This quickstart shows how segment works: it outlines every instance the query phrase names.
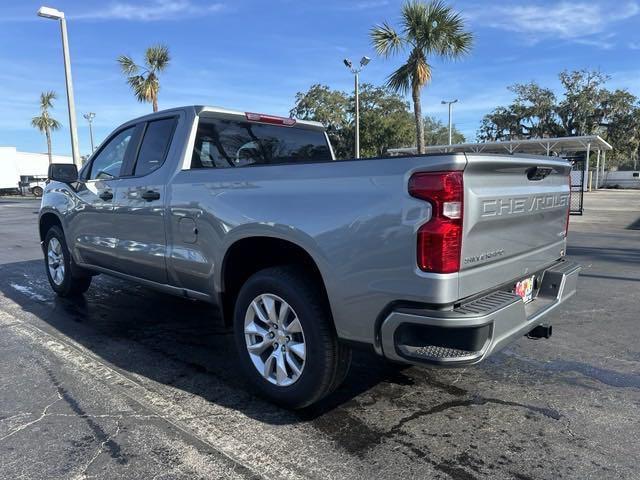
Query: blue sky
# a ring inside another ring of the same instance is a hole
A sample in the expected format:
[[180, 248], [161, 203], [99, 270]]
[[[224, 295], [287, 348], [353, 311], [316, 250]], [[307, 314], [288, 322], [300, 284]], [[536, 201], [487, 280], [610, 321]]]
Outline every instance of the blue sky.
[[[396, 0], [100, 0], [51, 0], [50, 6], [63, 10], [67, 14], [81, 151], [89, 152], [88, 129], [81, 113], [95, 111], [95, 137], [98, 142], [123, 121], [152, 110], [150, 105], [137, 103], [119, 71], [116, 59], [119, 54], [128, 54], [139, 60], [146, 46], [162, 42], [169, 46], [174, 59], [161, 81], [160, 108], [189, 104], [208, 104], [248, 111], [287, 115], [296, 92], [305, 90], [314, 82], [345, 90], [352, 89], [352, 77], [342, 64], [343, 57], [359, 58], [365, 54], [374, 58], [362, 74], [363, 81], [381, 84], [402, 59], [386, 60], [375, 57], [367, 35], [371, 26], [384, 20], [396, 23], [401, 2]], [[640, 96], [640, 1], [595, 1], [485, 2], [458, 0], [449, 3], [463, 13], [476, 38], [471, 55], [455, 63], [434, 61], [433, 82], [423, 91], [423, 112], [446, 121], [446, 107], [439, 100], [458, 98], [453, 120], [468, 138], [473, 141], [482, 116], [498, 105], [511, 101], [507, 85], [534, 80], [557, 90], [557, 73], [563, 69], [598, 68], [612, 76], [611, 88], [625, 88]], [[56, 22], [38, 18], [35, 13], [42, 3], [25, 0], [2, 0], [0, 28], [0, 146], [15, 146], [24, 151], [46, 151], [44, 137], [29, 125], [31, 117], [37, 113], [39, 92], [52, 89], [60, 94], [54, 112], [65, 128], [53, 134], [54, 153], [69, 154], [70, 148], [59, 30]]]

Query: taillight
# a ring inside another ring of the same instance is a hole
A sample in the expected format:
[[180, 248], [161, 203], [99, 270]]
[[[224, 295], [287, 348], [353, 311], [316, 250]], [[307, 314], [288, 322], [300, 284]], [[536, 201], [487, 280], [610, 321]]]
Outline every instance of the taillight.
[[247, 120], [264, 123], [279, 125], [288, 126], [292, 126], [296, 124], [296, 120], [292, 118], [282, 117], [270, 115], [248, 112], [244, 112]]
[[427, 272], [442, 273], [450, 273], [459, 271], [460, 265], [462, 238], [463, 210], [463, 175], [461, 171], [416, 173], [409, 180], [409, 192], [411, 196], [430, 202], [432, 206], [432, 218], [418, 229], [417, 247], [417, 262], [420, 269]]

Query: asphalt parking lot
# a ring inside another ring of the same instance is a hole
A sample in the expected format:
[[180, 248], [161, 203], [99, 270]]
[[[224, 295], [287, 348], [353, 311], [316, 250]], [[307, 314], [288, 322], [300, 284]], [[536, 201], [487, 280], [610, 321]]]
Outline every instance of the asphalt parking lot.
[[640, 325], [640, 192], [611, 191], [587, 195], [585, 216], [572, 218], [568, 255], [584, 266], [577, 295], [552, 315], [554, 334], [550, 340], [521, 340], [480, 366], [461, 369], [398, 368], [369, 353], [357, 352], [350, 375], [342, 387], [321, 404], [303, 412], [284, 411], [253, 396], [238, 373], [231, 334], [219, 325], [216, 312], [207, 305], [157, 293], [142, 287], [100, 275], [82, 300], [58, 300], [47, 284], [37, 238], [37, 201], [0, 200], [0, 478], [311, 478], [558, 479], [640, 478]]

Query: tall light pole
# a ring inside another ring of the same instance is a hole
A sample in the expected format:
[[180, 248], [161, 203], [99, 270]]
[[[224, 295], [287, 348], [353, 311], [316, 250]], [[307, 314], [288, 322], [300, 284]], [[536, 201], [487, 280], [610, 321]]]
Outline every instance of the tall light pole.
[[355, 105], [355, 154], [355, 158], [360, 158], [360, 145], [359, 122], [359, 74], [364, 67], [372, 60], [366, 56], [362, 56], [359, 67], [355, 68], [349, 59], [344, 59], [343, 62], [348, 69], [354, 74]]
[[60, 24], [61, 30], [66, 86], [71, 141], [72, 155], [74, 164], [79, 168], [81, 167], [81, 162], [78, 145], [78, 140], [74, 99], [71, 72], [66, 23], [64, 12], [45, 6], [41, 6], [37, 13], [41, 17], [51, 19], [58, 20]]
[[448, 121], [449, 137], [448, 145], [452, 145], [452, 104], [457, 103], [459, 99], [454, 99], [456, 100], [448, 101], [441, 101], [441, 104], [448, 104], [448, 113], [449, 117]]
[[95, 117], [95, 113], [93, 112], [89, 112], [82, 115], [87, 120], [89, 125], [90, 135], [91, 153], [95, 152], [94, 151], [94, 144], [92, 128], [92, 122]]

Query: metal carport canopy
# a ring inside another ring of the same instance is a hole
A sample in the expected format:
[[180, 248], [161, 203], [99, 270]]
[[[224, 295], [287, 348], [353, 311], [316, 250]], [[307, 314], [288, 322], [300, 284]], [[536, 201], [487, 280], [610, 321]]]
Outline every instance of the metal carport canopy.
[[[491, 153], [512, 154], [517, 153], [549, 155], [587, 151], [611, 151], [613, 147], [598, 135], [561, 137], [549, 138], [538, 138], [506, 141], [427, 146], [426, 153], [472, 152], [479, 153]], [[416, 147], [388, 149], [388, 154], [392, 156], [410, 155], [418, 153]]]

